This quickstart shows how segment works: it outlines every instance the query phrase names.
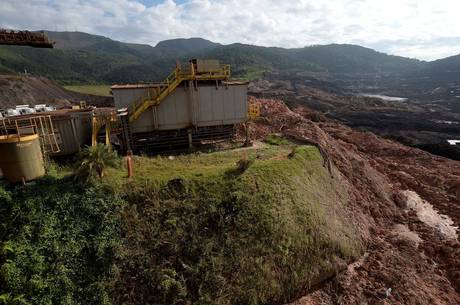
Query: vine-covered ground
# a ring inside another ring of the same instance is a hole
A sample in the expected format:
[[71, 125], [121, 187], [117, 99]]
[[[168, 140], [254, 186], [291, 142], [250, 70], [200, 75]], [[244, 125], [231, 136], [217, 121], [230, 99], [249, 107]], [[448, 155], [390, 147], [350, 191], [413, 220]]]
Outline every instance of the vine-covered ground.
[[288, 302], [300, 296], [313, 285], [343, 269], [349, 261], [359, 255], [361, 245], [344, 212], [348, 199], [346, 189], [329, 172], [317, 148], [313, 146], [299, 146], [285, 140], [277, 140], [271, 136], [268, 144], [260, 144], [255, 147], [169, 157], [134, 157], [135, 177], [128, 181], [124, 168], [109, 170], [102, 183], [94, 181], [84, 185], [75, 182], [65, 169], [54, 168], [52, 175], [23, 186], [4, 185], [1, 190], [0, 221], [2, 228], [0, 235], [0, 303], [11, 304], [271, 304]]

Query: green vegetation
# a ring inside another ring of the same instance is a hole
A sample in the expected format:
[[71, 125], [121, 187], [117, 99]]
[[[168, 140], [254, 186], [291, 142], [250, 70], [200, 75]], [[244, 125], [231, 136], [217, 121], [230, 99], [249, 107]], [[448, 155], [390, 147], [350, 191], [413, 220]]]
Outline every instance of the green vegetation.
[[[267, 147], [263, 149], [221, 152], [202, 156], [181, 157], [173, 161], [166, 158], [154, 158], [158, 175], [163, 177], [156, 182], [144, 180], [133, 181], [128, 187], [127, 196], [128, 205], [123, 213], [127, 229], [124, 248], [126, 256], [119, 267], [119, 277], [112, 282], [114, 303], [183, 304], [280, 304], [293, 299], [306, 288], [334, 271], [331, 261], [352, 258], [357, 252], [357, 242], [351, 238], [352, 233], [338, 216], [346, 201], [345, 191], [329, 175], [316, 148], [306, 146], [294, 149], [294, 153], [287, 157], [294, 147]], [[136, 159], [136, 175], [147, 166], [147, 158]], [[246, 164], [243, 171], [239, 162], [243, 159], [255, 161]]]
[[265, 142], [267, 142], [268, 144], [275, 145], [286, 145], [290, 142], [289, 141], [277, 134], [270, 134], [266, 137]]
[[64, 86], [64, 88], [70, 91], [78, 92], [78, 93], [94, 95], [103, 96], [111, 96], [111, 92], [110, 85], [66, 85], [68, 86]]
[[248, 66], [248, 67], [241, 67], [239, 73], [236, 73], [236, 77], [237, 77], [243, 80], [247, 80], [250, 81], [259, 79], [263, 78], [264, 74], [270, 69], [262, 69], [255, 67]]
[[82, 187], [69, 178], [58, 179], [47, 177], [23, 187], [0, 188], [0, 304], [110, 304], [108, 291], [105, 287], [107, 281], [114, 276], [114, 262], [122, 240], [122, 226], [120, 210], [123, 202], [111, 189], [97, 184], [93, 184]]
[[78, 157], [75, 170], [75, 176], [77, 180], [87, 182], [97, 176], [101, 181], [104, 176], [107, 167], [116, 167], [120, 164], [120, 160], [116, 152], [110, 151], [106, 145], [98, 143], [94, 146], [88, 146], [81, 151]]
[[[278, 156], [289, 154], [291, 146], [273, 147], [266, 146], [260, 149], [241, 148], [210, 153], [199, 153], [167, 157], [161, 156], [152, 157], [134, 156], [134, 182], [141, 185], [146, 184], [166, 184], [170, 179], [180, 178], [188, 180], [198, 178], [209, 179], [218, 173], [222, 174], [234, 168], [239, 159], [244, 155], [251, 159], [264, 160], [269, 160]], [[108, 178], [111, 182], [121, 186], [125, 180], [126, 172], [124, 169], [108, 169]]]
[[125, 168], [109, 168], [102, 183], [96, 178], [85, 184], [78, 183], [70, 176], [60, 177], [59, 167], [53, 166], [49, 176], [25, 186], [6, 186], [0, 189], [0, 304], [227, 304], [280, 304], [293, 299], [306, 288], [334, 272], [337, 263], [354, 257], [359, 249], [359, 242], [352, 238], [353, 234], [341, 212], [347, 200], [345, 191], [336, 179], [332, 179], [322, 164], [322, 159], [316, 147], [287, 145], [268, 145], [258, 148], [243, 148], [206, 154], [201, 153], [172, 157], [134, 157], [134, 178], [127, 181]]
[[[310, 72], [325, 71], [343, 73], [406, 72], [420, 68], [424, 64], [416, 60], [383, 54], [370, 49], [352, 45], [337, 45], [313, 46], [295, 49], [271, 48], [240, 44], [222, 45], [196, 38], [187, 40], [179, 39], [160, 42], [156, 47], [118, 42], [104, 37], [82, 33], [69, 33], [49, 32], [50, 39], [57, 42], [55, 49], [42, 49], [8, 46], [0, 46], [0, 72], [10, 73], [14, 71], [22, 73], [25, 69], [33, 75], [43, 75], [68, 85], [91, 83], [123, 83], [159, 81], [169, 74], [178, 60], [185, 63], [191, 58], [215, 58], [232, 65], [232, 77], [251, 80], [261, 77], [264, 72], [275, 70], [279, 71]], [[82, 88], [85, 92], [89, 88]]]

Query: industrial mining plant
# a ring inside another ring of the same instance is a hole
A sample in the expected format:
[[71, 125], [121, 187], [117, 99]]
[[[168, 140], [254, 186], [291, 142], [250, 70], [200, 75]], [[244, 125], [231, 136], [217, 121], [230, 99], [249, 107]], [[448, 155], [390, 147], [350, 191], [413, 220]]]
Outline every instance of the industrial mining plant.
[[161, 83], [149, 85], [116, 85], [111, 87], [113, 94], [115, 106], [118, 110], [121, 124], [123, 151], [144, 152], [159, 150], [186, 145], [190, 147], [202, 140], [228, 139], [232, 136], [235, 124], [243, 123], [248, 118], [247, 82], [230, 81], [230, 66], [221, 64], [216, 60], [203, 60], [193, 59], [185, 69], [178, 64], [173, 72]]
[[[140, 153], [154, 153], [191, 148], [205, 141], [223, 140], [232, 138], [236, 124], [244, 123], [251, 116], [257, 116], [259, 110], [248, 107], [247, 92], [247, 82], [230, 80], [230, 66], [221, 64], [218, 60], [209, 60], [191, 59], [186, 67], [177, 64], [171, 74], [161, 83], [147, 84], [115, 85], [111, 87], [115, 108], [105, 108], [87, 107], [85, 101], [69, 109], [55, 109], [51, 106], [37, 105], [33, 108], [26, 105], [20, 105], [13, 109], [6, 109], [0, 117], [0, 165], [4, 178], [11, 182], [26, 182], [44, 175], [44, 160], [49, 157], [70, 156], [79, 152], [85, 145], [95, 145], [101, 141], [110, 148], [115, 147], [123, 154]], [[53, 43], [48, 40], [44, 33], [38, 33], [1, 30], [0, 35], [0, 44], [13, 44], [40, 47], [53, 47]]]

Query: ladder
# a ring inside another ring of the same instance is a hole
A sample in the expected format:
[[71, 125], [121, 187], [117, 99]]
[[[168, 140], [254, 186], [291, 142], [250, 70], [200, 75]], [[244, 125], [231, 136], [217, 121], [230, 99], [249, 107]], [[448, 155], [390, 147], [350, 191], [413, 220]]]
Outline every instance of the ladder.
[[201, 71], [197, 71], [196, 63], [190, 62], [190, 68], [186, 70], [182, 70], [180, 65], [178, 64], [172, 73], [163, 81], [155, 87], [149, 88], [145, 94], [133, 102], [128, 108], [129, 118], [129, 122], [132, 122], [138, 119], [140, 115], [152, 106], [157, 106], [175, 90], [183, 81], [198, 80], [228, 80], [230, 77], [230, 65], [222, 65], [216, 69]]
[[134, 143], [131, 130], [130, 127], [128, 114], [127, 109], [119, 109], [117, 114], [120, 118], [122, 136], [122, 140], [124, 153], [128, 153], [128, 152], [133, 150], [134, 148]]
[[37, 133], [42, 141], [42, 147], [45, 154], [49, 154], [56, 153], [60, 152], [60, 148], [57, 141], [52, 121], [51, 116], [38, 116], [34, 118], [37, 128]]

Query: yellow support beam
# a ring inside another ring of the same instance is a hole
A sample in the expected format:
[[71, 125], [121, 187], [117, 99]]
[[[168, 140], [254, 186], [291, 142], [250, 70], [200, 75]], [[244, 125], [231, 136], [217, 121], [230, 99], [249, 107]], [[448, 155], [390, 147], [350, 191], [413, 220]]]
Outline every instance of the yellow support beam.
[[99, 115], [93, 114], [92, 121], [92, 146], [95, 146], [97, 143], [97, 137], [101, 129], [105, 126], [105, 143], [108, 147], [110, 151], [111, 149], [110, 136], [111, 132], [112, 126], [111, 127], [112, 122], [116, 122], [117, 119], [113, 112], [109, 114], [101, 114]]

